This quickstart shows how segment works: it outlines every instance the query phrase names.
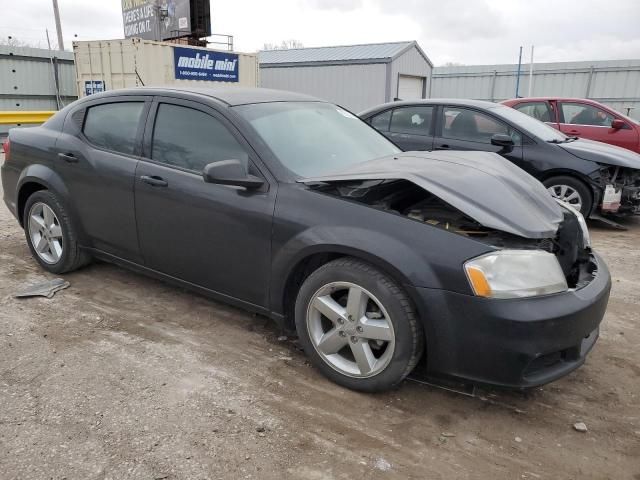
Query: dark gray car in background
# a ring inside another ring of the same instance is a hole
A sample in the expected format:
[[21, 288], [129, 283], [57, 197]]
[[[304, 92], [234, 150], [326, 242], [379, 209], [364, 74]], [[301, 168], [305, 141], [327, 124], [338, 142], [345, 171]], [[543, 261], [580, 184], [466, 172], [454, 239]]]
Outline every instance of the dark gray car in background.
[[476, 150], [498, 153], [545, 184], [552, 196], [572, 205], [587, 217], [605, 214], [627, 215], [640, 214], [640, 155], [629, 150], [604, 143], [569, 137], [540, 121], [507, 106], [485, 101], [462, 99], [429, 99], [386, 103], [364, 111], [359, 116], [369, 123], [405, 151]]
[[98, 257], [270, 317], [296, 333], [315, 366], [339, 384], [364, 391], [379, 391], [398, 385], [422, 359], [426, 373], [518, 388], [538, 385], [557, 379], [581, 365], [596, 340], [609, 297], [610, 277], [604, 261], [591, 248], [584, 220], [578, 212], [553, 200], [539, 181], [497, 155], [484, 152], [403, 152], [373, 129], [340, 107], [307, 96], [267, 90], [233, 88], [214, 90], [143, 88], [96, 94], [69, 105], [40, 127], [11, 130], [2, 176], [6, 204], [23, 227], [31, 253], [44, 269], [57, 275], [77, 269]]

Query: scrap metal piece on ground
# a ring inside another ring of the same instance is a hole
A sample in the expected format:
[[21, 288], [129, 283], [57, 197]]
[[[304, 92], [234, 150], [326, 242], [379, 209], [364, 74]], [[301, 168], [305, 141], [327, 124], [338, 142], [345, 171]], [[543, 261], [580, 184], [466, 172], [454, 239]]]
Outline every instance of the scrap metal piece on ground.
[[70, 286], [69, 282], [61, 278], [56, 278], [51, 280], [31, 285], [14, 295], [14, 298], [25, 298], [37, 296], [41, 296], [49, 298], [52, 298], [57, 291], [64, 289]]

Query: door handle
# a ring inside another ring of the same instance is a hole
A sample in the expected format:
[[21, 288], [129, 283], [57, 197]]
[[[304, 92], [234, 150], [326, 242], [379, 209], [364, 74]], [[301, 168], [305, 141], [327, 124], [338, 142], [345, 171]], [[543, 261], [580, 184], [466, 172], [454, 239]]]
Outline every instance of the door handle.
[[152, 176], [142, 175], [140, 178], [141, 181], [148, 184], [153, 186], [164, 187], [168, 186], [168, 182], [160, 177], [156, 176]]
[[573, 134], [571, 135], [576, 135], [576, 136], [580, 135], [580, 131], [576, 130], [571, 130], [567, 133]]
[[58, 153], [58, 158], [63, 160], [69, 163], [76, 163], [78, 162], [78, 158], [74, 155], [71, 153]]
[[444, 150], [452, 148], [447, 144], [442, 144], [437, 147], [437, 149], [442, 149]]

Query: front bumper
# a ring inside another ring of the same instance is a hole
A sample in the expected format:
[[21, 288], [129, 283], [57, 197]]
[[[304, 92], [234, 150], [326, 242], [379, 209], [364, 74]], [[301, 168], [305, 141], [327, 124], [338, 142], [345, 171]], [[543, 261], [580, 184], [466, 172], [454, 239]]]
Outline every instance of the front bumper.
[[549, 383], [567, 374], [582, 365], [598, 337], [598, 330], [607, 306], [611, 285], [610, 275], [605, 262], [595, 253], [592, 259], [597, 266], [597, 274], [585, 287], [574, 291], [539, 297], [502, 300], [481, 298], [442, 290], [416, 288], [421, 304], [419, 310], [424, 322], [427, 345], [427, 375], [450, 376], [474, 382], [516, 388], [527, 388]]

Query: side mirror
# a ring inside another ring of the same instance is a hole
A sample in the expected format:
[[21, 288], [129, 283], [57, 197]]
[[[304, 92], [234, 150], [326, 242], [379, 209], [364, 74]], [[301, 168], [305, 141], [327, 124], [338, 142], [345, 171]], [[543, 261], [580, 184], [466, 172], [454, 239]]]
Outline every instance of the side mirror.
[[512, 138], [508, 135], [504, 134], [494, 134], [491, 138], [491, 145], [502, 147], [502, 150], [497, 153], [505, 154], [512, 151], [514, 147], [514, 143]]
[[264, 184], [264, 180], [258, 177], [248, 174], [241, 161], [234, 159], [210, 163], [203, 168], [203, 178], [205, 182], [217, 184], [244, 187], [248, 189], [255, 189], [260, 187]]
[[625, 122], [619, 119], [614, 119], [611, 124], [611, 128], [618, 130], [623, 129], [625, 126]]

